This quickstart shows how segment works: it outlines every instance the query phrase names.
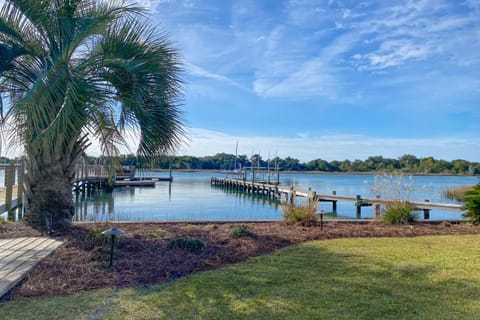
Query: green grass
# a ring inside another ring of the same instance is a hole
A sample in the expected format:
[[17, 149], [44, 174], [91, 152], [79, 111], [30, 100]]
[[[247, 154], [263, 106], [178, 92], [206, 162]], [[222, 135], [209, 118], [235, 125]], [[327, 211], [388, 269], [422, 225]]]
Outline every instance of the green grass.
[[480, 236], [439, 236], [437, 237], [357, 239], [343, 239], [312, 242], [278, 251], [272, 255], [252, 259], [247, 262], [219, 270], [199, 273], [168, 284], [146, 288], [119, 290], [106, 290], [61, 297], [47, 297], [36, 299], [19, 299], [0, 306], [1, 319], [464, 319], [478, 319], [480, 312], [480, 245]]

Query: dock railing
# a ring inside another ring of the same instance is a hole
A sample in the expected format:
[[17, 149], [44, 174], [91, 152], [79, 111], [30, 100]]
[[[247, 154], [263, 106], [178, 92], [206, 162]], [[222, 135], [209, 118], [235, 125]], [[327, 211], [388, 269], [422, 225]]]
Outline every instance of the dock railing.
[[79, 180], [90, 177], [107, 177], [111, 176], [111, 166], [103, 165], [87, 165], [83, 164], [85, 165], [79, 165], [77, 171], [76, 175], [76, 179]]
[[22, 203], [23, 194], [24, 168], [24, 164], [0, 164], [0, 215], [6, 212], [10, 213]]
[[[337, 202], [353, 202], [356, 208], [356, 212], [357, 218], [361, 216], [361, 208], [367, 206], [373, 206], [375, 211], [375, 218], [380, 218], [381, 210], [381, 206], [396, 201], [391, 199], [383, 199], [378, 195], [374, 198], [364, 198], [360, 195], [352, 196], [337, 195], [336, 190], [329, 194], [322, 194], [311, 189], [307, 190], [299, 190], [292, 187], [275, 185], [262, 182], [248, 181], [237, 179], [220, 178], [214, 177], [210, 180], [212, 185], [247, 193], [253, 193], [279, 199], [281, 201], [285, 196], [285, 201], [292, 201], [297, 197], [301, 197], [310, 199], [314, 199], [319, 203], [324, 202], [328, 202], [332, 203], [332, 212], [336, 213], [337, 209]], [[430, 219], [430, 210], [440, 210], [454, 212], [464, 212], [463, 205], [459, 204], [443, 203], [437, 203], [426, 200], [422, 201], [408, 201], [413, 208], [413, 211], [423, 211], [425, 220]]]

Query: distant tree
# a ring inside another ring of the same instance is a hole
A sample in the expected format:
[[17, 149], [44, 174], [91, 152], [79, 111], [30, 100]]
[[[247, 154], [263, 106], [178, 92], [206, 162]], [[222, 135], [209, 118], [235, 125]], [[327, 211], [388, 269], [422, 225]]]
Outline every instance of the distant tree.
[[257, 154], [255, 154], [251, 156], [250, 159], [251, 166], [256, 167], [266, 167], [267, 165], [267, 163], [262, 159], [261, 155]]
[[417, 172], [419, 163], [420, 161], [418, 158], [413, 155], [407, 154], [405, 154], [399, 158], [400, 169], [405, 172]]
[[306, 169], [306, 170], [315, 171], [321, 171], [328, 172], [332, 171], [332, 167], [331, 167], [330, 163], [325, 160], [321, 159], [318, 159], [310, 161], [305, 165]]
[[339, 167], [342, 172], [348, 172], [352, 171], [352, 167], [351, 169], [352, 164], [350, 160], [346, 160], [342, 161]]
[[368, 170], [364, 162], [358, 159], [357, 159], [352, 162], [350, 167], [352, 172], [364, 172], [368, 171]]
[[455, 174], [466, 174], [470, 171], [469, 170], [470, 163], [465, 160], [458, 159], [452, 161], [452, 169]]
[[420, 159], [420, 169], [422, 173], [427, 173], [425, 174], [432, 173], [438, 173], [437, 161], [432, 157], [428, 157]]
[[342, 163], [343, 162], [341, 162], [337, 160], [334, 160], [329, 163], [330, 171], [333, 172], [337, 172], [341, 171], [340, 168], [340, 167]]
[[298, 171], [305, 170], [305, 165], [300, 164], [300, 161], [297, 159], [289, 157], [286, 157], [284, 160], [284, 165], [283, 169], [289, 171]]

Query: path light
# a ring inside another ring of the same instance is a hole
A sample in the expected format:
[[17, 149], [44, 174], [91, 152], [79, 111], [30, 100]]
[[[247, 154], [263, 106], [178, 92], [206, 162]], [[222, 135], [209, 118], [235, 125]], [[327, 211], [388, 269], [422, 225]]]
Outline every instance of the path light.
[[113, 262], [114, 244], [115, 236], [121, 236], [125, 234], [125, 232], [117, 228], [113, 227], [111, 228], [106, 230], [102, 232], [102, 234], [111, 236], [111, 249], [109, 266], [112, 267]]

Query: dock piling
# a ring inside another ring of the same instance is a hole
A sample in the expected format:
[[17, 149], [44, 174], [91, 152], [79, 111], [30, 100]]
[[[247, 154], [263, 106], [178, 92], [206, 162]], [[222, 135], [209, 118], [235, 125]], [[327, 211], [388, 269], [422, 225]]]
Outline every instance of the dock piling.
[[[423, 209], [424, 215], [424, 220], [429, 220], [430, 218], [430, 209]], [[423, 201], [428, 203], [431, 201], [427, 199], [426, 199]]]

